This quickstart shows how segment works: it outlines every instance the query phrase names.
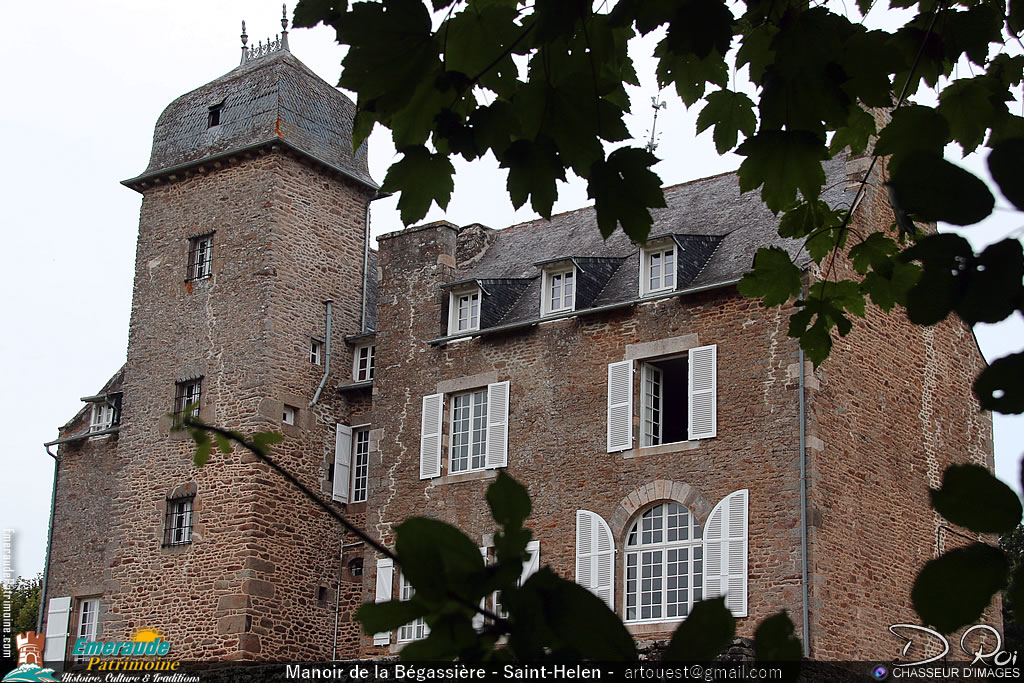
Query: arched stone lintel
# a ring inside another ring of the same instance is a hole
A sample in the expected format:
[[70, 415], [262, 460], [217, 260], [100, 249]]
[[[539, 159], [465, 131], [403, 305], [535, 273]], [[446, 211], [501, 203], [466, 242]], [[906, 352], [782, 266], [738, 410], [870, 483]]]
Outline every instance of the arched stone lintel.
[[623, 539], [629, 522], [642, 509], [651, 504], [663, 501], [675, 502], [686, 507], [692, 511], [699, 522], [703, 524], [713, 508], [700, 492], [686, 483], [659, 479], [639, 487], [621, 500], [615, 510], [609, 523], [615, 539]]

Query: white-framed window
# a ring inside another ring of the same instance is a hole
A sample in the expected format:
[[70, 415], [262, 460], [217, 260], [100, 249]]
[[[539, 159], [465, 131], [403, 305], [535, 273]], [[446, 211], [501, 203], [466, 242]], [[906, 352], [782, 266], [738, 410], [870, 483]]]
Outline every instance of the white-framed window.
[[624, 618], [625, 622], [668, 621], [685, 619], [695, 603], [703, 599], [704, 552], [701, 526], [688, 509], [674, 502], [667, 502], [648, 509], [637, 520], [627, 535], [625, 567], [625, 611]]
[[453, 396], [451, 400], [451, 434], [449, 442], [449, 472], [456, 473], [480, 470], [484, 469], [487, 444], [487, 391], [483, 390]]
[[420, 479], [440, 477], [442, 473], [442, 435], [445, 423], [445, 403], [447, 397], [449, 410], [449, 441], [447, 473], [454, 474], [505, 467], [507, 463], [508, 443], [509, 381], [503, 381], [473, 391], [449, 395], [434, 394], [423, 397], [421, 418]]
[[[527, 543], [526, 548], [527, 557], [516, 585], [521, 587], [528, 578], [538, 571], [540, 567], [540, 541], [533, 540]], [[489, 609], [495, 614], [503, 618], [507, 618], [508, 614], [501, 601], [501, 591], [495, 591], [488, 597], [483, 598], [480, 603], [481, 607]], [[489, 565], [496, 563], [497, 559], [494, 547], [479, 547], [484, 564]], [[482, 614], [478, 613], [473, 617], [473, 627], [478, 630], [484, 626], [486, 620]]]
[[567, 269], [544, 271], [542, 290], [542, 315], [546, 315], [570, 311], [574, 310], [576, 285], [575, 268], [571, 267]]
[[310, 346], [310, 362], [315, 365], [322, 365], [323, 361], [323, 342], [316, 339], [311, 339]]
[[[198, 417], [200, 408], [202, 378], [196, 378], [176, 383], [174, 411], [175, 415], [179, 417]], [[190, 405], [191, 407], [186, 416], [186, 410]]]
[[677, 284], [677, 250], [674, 242], [668, 241], [641, 250], [640, 283], [640, 295], [645, 296], [650, 294], [674, 290]]
[[[78, 617], [77, 638], [89, 641], [97, 641], [100, 602], [100, 598], [84, 598], [79, 600]], [[79, 656], [77, 661], [83, 661], [89, 658], [85, 656]]]
[[353, 378], [357, 382], [371, 381], [374, 377], [375, 361], [375, 345], [364, 345], [356, 347], [354, 354]]
[[450, 335], [478, 330], [480, 326], [480, 308], [481, 294], [479, 288], [463, 289], [451, 292], [450, 297], [448, 331]]
[[[400, 627], [398, 633], [398, 642], [408, 642], [423, 639], [429, 634], [429, 629], [422, 616], [413, 621]], [[407, 601], [411, 599], [415, 593], [415, 589], [402, 573], [400, 573], [400, 590], [399, 599], [402, 601]]]
[[[608, 367], [608, 406], [607, 443], [609, 453], [633, 448], [633, 416], [634, 374], [639, 374], [640, 420], [640, 448], [713, 437], [717, 436], [717, 345], [691, 348], [683, 354], [637, 361], [630, 360], [611, 363]], [[634, 362], [639, 363], [639, 373], [634, 373]]]
[[108, 429], [115, 423], [115, 407], [110, 405], [105, 402], [97, 402], [92, 404], [92, 410], [90, 428], [91, 433]]
[[293, 406], [283, 405], [283, 411], [282, 420], [283, 424], [294, 425], [296, 420], [296, 414], [297, 410]]
[[184, 545], [192, 542], [193, 516], [194, 496], [176, 498], [168, 498], [167, 503], [164, 530], [164, 538], [163, 543], [164, 547]]
[[369, 428], [353, 430], [353, 437], [351, 502], [356, 503], [367, 501], [369, 452]]
[[187, 281], [197, 280], [209, 277], [212, 272], [213, 233], [194, 237], [189, 240], [188, 265], [186, 277]]

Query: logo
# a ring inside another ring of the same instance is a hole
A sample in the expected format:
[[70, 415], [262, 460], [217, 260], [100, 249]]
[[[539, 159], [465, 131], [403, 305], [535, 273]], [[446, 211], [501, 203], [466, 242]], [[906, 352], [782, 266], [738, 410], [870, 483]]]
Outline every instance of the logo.
[[[171, 650], [171, 643], [163, 639], [163, 634], [158, 630], [150, 628], [142, 628], [135, 632], [132, 641], [93, 641], [82, 638], [77, 639], [71, 653], [74, 657], [82, 659], [88, 657], [87, 670], [110, 671], [176, 671], [180, 663], [175, 661], [144, 659], [140, 658], [163, 657]], [[119, 659], [105, 660], [100, 657], [128, 657], [141, 659]]]
[[885, 680], [888, 676], [888, 669], [883, 665], [878, 665], [872, 670], [871, 674], [874, 679], [880, 681]]
[[16, 642], [19, 654], [17, 667], [4, 676], [2, 683], [41, 682], [56, 683], [57, 679], [51, 675], [55, 673], [53, 669], [42, 667], [45, 636], [34, 631], [16, 635]]
[[[1002, 637], [995, 628], [984, 624], [977, 624], [964, 631], [959, 643], [962, 653], [974, 657], [969, 666], [982, 665], [993, 665], [997, 667], [1016, 666], [1017, 653], [1002, 650]], [[889, 627], [889, 631], [894, 635], [906, 641], [900, 653], [905, 657], [915, 642], [912, 634], [917, 633], [923, 634], [941, 649], [937, 654], [917, 661], [895, 663], [894, 667], [909, 667], [936, 662], [950, 653], [951, 648], [948, 640], [940, 633], [927, 627], [911, 624], [894, 624]], [[990, 636], [994, 637], [994, 646], [987, 650], [983, 642]], [[973, 633], [979, 641], [974, 650], [968, 643]]]

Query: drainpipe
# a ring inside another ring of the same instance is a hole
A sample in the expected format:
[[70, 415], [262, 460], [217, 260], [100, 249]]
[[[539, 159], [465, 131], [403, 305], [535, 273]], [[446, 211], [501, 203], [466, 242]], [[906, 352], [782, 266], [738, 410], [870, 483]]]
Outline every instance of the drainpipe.
[[328, 299], [325, 303], [326, 307], [326, 314], [325, 367], [324, 374], [321, 381], [309, 406], [312, 407], [317, 403], [327, 381], [330, 370], [331, 350], [332, 324], [332, 301]]
[[361, 314], [361, 332], [367, 332], [367, 283], [368, 257], [370, 237], [370, 203], [367, 201], [365, 213], [364, 248], [362, 274], [362, 291]]
[[58, 466], [59, 462], [57, 456], [49, 450], [48, 444], [45, 451], [54, 459], [54, 470], [52, 486], [50, 513], [48, 527], [48, 531], [46, 553], [46, 557], [41, 587], [39, 608], [37, 618], [36, 632], [42, 633], [42, 624], [46, 601], [49, 568], [51, 559], [51, 552], [55, 507], [56, 489], [59, 469]]
[[802, 604], [803, 654], [804, 658], [810, 658], [809, 607], [808, 572], [807, 496], [806, 445], [805, 375], [805, 362], [804, 351], [800, 347], [799, 352], [799, 447], [800, 469], [800, 509], [802, 572]]

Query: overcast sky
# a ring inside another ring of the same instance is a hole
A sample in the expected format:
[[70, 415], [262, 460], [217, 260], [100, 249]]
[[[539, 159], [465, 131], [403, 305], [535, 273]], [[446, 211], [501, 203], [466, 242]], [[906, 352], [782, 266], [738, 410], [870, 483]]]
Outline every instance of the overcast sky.
[[[96, 393], [125, 360], [132, 288], [134, 257], [141, 195], [118, 184], [146, 168], [156, 117], [174, 98], [222, 75], [238, 65], [240, 21], [246, 19], [251, 44], [280, 31], [281, 4], [270, 0], [94, 0], [87, 3], [62, 0], [49, 4], [5, 3], [5, 35], [0, 44], [5, 71], [5, 104], [0, 110], [6, 153], [0, 172], [8, 293], [0, 299], [4, 333], [0, 335], [3, 492], [0, 496], [0, 525], [15, 529], [15, 571], [23, 576], [42, 572], [54, 463], [42, 447], [83, 406], [78, 398]], [[694, 137], [694, 116], [667, 90], [668, 107], [658, 123], [660, 164], [655, 168], [668, 185], [737, 168], [739, 159], [715, 154], [709, 133]], [[528, 210], [513, 211], [504, 191], [504, 176], [492, 161], [458, 173], [455, 194], [446, 214], [434, 209], [428, 219], [444, 218], [457, 224], [479, 222], [498, 228], [534, 217]], [[290, 32], [291, 51], [326, 81], [336, 83], [343, 51], [328, 28]], [[997, 472], [1020, 491], [1017, 462], [1024, 439], [1024, 421], [996, 417]], [[989, 359], [1020, 349], [1024, 327], [1019, 316], [1010, 323], [978, 330], [982, 350]], [[977, 248], [1019, 230], [1024, 216], [1004, 208], [987, 224], [966, 232]], [[644, 73], [642, 86], [635, 89], [631, 133], [645, 141], [651, 126], [654, 80]], [[370, 139], [370, 172], [379, 183], [395, 155], [387, 133], [378, 131]], [[374, 236], [401, 227], [393, 198], [374, 202], [371, 217]], [[555, 212], [587, 205], [585, 186], [578, 182], [564, 187]]]

